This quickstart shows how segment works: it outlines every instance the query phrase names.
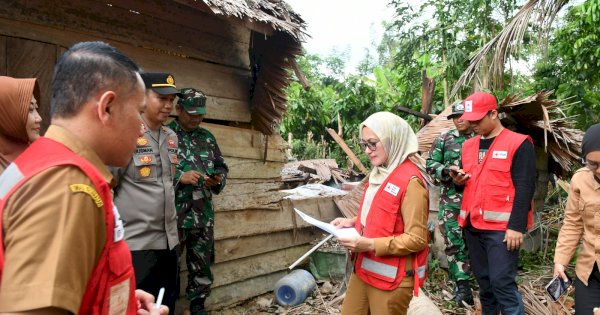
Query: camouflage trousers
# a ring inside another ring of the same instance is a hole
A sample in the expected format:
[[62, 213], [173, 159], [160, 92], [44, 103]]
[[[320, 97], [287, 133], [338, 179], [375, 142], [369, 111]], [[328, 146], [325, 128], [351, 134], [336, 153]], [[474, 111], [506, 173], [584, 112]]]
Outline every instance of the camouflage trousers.
[[471, 279], [471, 270], [469, 262], [469, 258], [464, 238], [462, 229], [458, 224], [459, 208], [452, 205], [444, 205], [440, 204], [438, 215], [439, 227], [444, 239], [445, 248], [445, 252], [448, 262], [448, 268], [450, 279], [454, 281], [467, 280]]
[[214, 279], [210, 268], [214, 263], [215, 250], [214, 247], [214, 224], [202, 228], [180, 229], [181, 242], [182, 246], [186, 248], [186, 262], [188, 273], [188, 280], [186, 290], [186, 296], [189, 301], [200, 298], [206, 298], [210, 295], [211, 289], [211, 285]]

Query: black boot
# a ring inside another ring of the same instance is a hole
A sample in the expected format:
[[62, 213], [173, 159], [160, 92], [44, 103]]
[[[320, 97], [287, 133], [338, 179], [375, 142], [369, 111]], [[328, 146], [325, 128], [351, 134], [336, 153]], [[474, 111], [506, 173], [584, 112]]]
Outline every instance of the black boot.
[[198, 298], [193, 300], [192, 300], [190, 304], [190, 309], [191, 315], [208, 315], [208, 314], [205, 310], [204, 305], [205, 299], [203, 298]]
[[460, 280], [459, 282], [458, 280], [456, 287], [454, 291], [455, 293], [454, 299], [456, 303], [460, 306], [463, 306], [463, 301], [469, 305], [474, 305], [472, 290], [471, 289], [468, 280]]

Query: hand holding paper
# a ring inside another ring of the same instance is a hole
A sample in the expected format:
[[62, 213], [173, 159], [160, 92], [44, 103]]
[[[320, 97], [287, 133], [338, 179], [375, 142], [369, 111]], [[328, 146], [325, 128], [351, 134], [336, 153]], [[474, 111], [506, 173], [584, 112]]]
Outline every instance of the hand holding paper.
[[338, 229], [334, 226], [328, 223], [323, 222], [312, 217], [308, 215], [296, 208], [293, 208], [296, 212], [302, 219], [311, 224], [318, 227], [331, 234], [338, 238], [348, 238], [360, 236], [356, 229], [352, 227]]

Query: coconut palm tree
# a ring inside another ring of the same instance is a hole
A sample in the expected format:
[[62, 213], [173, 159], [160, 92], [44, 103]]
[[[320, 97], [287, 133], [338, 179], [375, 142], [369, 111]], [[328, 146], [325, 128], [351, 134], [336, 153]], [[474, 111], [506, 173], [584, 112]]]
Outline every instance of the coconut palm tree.
[[501, 32], [482, 47], [470, 58], [470, 64], [455, 84], [451, 92], [450, 99], [464, 86], [468, 84], [474, 78], [476, 78], [475, 86], [477, 90], [480, 87], [496, 90], [502, 88], [504, 69], [508, 56], [518, 52], [523, 42], [524, 35], [533, 20], [537, 24], [536, 27], [539, 37], [540, 47], [545, 47], [544, 43], [553, 21], [558, 13], [570, 0], [529, 0], [514, 16]]

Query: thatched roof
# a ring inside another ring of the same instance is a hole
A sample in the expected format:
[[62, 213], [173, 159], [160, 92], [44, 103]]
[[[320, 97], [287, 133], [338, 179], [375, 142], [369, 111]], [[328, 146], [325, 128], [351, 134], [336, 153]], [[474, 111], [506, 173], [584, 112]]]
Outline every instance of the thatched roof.
[[306, 35], [305, 30], [306, 26], [304, 21], [299, 15], [292, 11], [290, 6], [283, 1], [278, 0], [202, 0], [215, 14], [219, 14], [227, 16], [234, 16], [242, 19], [247, 18], [252, 21], [265, 23], [270, 25], [277, 31], [281, 31], [285, 32], [293, 37], [298, 41], [302, 41]]
[[574, 128], [572, 120], [560, 111], [561, 102], [549, 99], [553, 91], [542, 91], [524, 98], [521, 94], [510, 95], [503, 100], [500, 105], [500, 112], [505, 113], [506, 117], [502, 118], [503, 125], [520, 133], [530, 135], [537, 146], [544, 148], [550, 157], [548, 161], [548, 171], [563, 179], [568, 179], [573, 168], [580, 162], [581, 144], [584, 132]]
[[250, 103], [252, 114], [252, 125], [258, 130], [268, 135], [276, 133], [286, 110], [287, 98], [285, 91], [292, 79], [290, 71], [298, 71], [295, 58], [303, 53], [301, 43], [307, 35], [305, 32], [306, 24], [283, 0], [203, 0], [215, 14], [235, 17], [269, 25], [276, 31], [272, 34], [253, 34], [250, 50], [253, 75], [252, 82]]
[[452, 120], [448, 120], [447, 117], [452, 111], [452, 107], [449, 106], [416, 133], [418, 139], [419, 147], [419, 151], [424, 158], [427, 158], [429, 150], [431, 147], [436, 137], [445, 132], [451, 129], [455, 128]]
[[[524, 97], [520, 94], [509, 95], [500, 103], [499, 110], [501, 114], [501, 120], [504, 126], [520, 133], [530, 135], [537, 146], [545, 148], [549, 155], [548, 168], [550, 172], [564, 179], [568, 178], [574, 166], [580, 161], [581, 143], [583, 135], [582, 131], [574, 128], [571, 119], [564, 116], [560, 110], [561, 102], [549, 99], [552, 91], [542, 91], [533, 95]], [[454, 127], [451, 121], [446, 119], [451, 110], [449, 106], [427, 125], [417, 132], [419, 140], [419, 149], [422, 153], [427, 154], [435, 138], [443, 132]]]

